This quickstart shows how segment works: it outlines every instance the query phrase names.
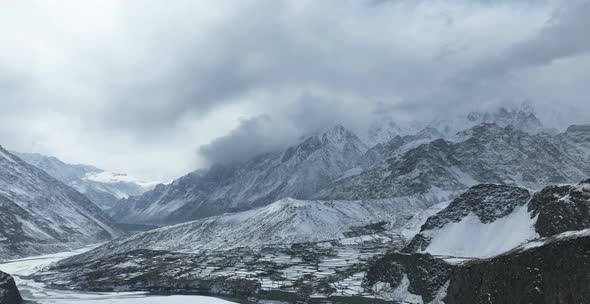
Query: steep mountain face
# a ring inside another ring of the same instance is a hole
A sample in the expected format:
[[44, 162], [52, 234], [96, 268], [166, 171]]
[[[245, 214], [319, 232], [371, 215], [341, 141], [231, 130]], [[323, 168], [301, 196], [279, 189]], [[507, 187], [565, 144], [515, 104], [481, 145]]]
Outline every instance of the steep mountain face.
[[361, 159], [360, 163], [362, 168], [366, 169], [382, 161], [386, 157], [395, 154], [401, 154], [411, 149], [438, 139], [444, 138], [444, 135], [434, 128], [426, 128], [416, 133], [417, 134], [392, 137], [389, 141], [377, 144], [368, 149]]
[[54, 157], [33, 153], [16, 153], [17, 156], [29, 163], [43, 170], [53, 177], [77, 190], [82, 193], [98, 206], [103, 209], [108, 209], [114, 206], [118, 200], [134, 195], [139, 195], [153, 187], [154, 183], [148, 183], [140, 182], [131, 177], [124, 174], [118, 174], [106, 171], [92, 166], [76, 164], [76, 165], [65, 163]]
[[364, 280], [364, 288], [371, 291], [374, 296], [396, 302], [419, 304], [427, 303], [436, 304], [480, 304], [497, 303], [502, 304], [525, 303], [555, 304], [574, 303], [588, 303], [590, 299], [590, 291], [588, 287], [590, 281], [590, 229], [578, 231], [572, 231], [527, 243], [503, 254], [485, 259], [478, 259], [461, 263], [451, 263], [428, 254], [404, 254], [393, 252], [371, 262]]
[[590, 163], [590, 125], [572, 125], [565, 132], [555, 136], [555, 143], [560, 146], [566, 155], [575, 160], [582, 166], [582, 170], [589, 170], [588, 166]]
[[418, 211], [424, 209], [424, 204], [418, 199], [405, 198], [394, 200], [354, 201], [305, 201], [290, 199], [283, 199], [267, 206], [247, 211], [210, 217], [194, 221], [152, 230], [123, 239], [115, 240], [81, 256], [80, 260], [91, 260], [138, 249], [167, 250], [178, 252], [196, 252], [204, 250], [227, 250], [241, 247], [258, 248], [266, 246], [288, 246], [295, 243], [312, 243], [326, 241], [334, 241], [351, 236], [358, 227], [379, 223], [379, 229], [399, 229]]
[[77, 246], [109, 240], [120, 235], [112, 220], [82, 194], [52, 177], [42, 170], [24, 161], [0, 147], [0, 259], [13, 258], [62, 250]]
[[315, 195], [316, 199], [371, 199], [400, 196], [425, 195], [429, 194], [434, 197], [440, 197], [444, 200], [478, 183], [492, 183], [520, 185], [535, 189], [539, 189], [546, 185], [560, 183], [574, 182], [588, 177], [590, 172], [586, 170], [587, 164], [579, 158], [573, 158], [564, 151], [565, 147], [559, 145], [554, 137], [543, 135], [531, 135], [511, 127], [502, 128], [494, 124], [483, 124], [460, 133], [458, 142], [450, 142], [442, 139], [418, 146], [403, 153], [394, 152], [384, 160], [359, 174], [338, 180], [334, 184]]
[[426, 252], [434, 255], [462, 257], [486, 257], [498, 255], [533, 239], [555, 235], [564, 232], [590, 228], [590, 179], [573, 185], [549, 186], [538, 192], [532, 194], [526, 189], [511, 186], [486, 184], [475, 186], [451, 202], [444, 210], [429, 218], [421, 228], [420, 233], [404, 248], [404, 252]]
[[472, 262], [461, 266], [456, 270], [450, 280], [444, 301], [447, 304], [472, 303], [476, 304], [493, 303], [503, 304], [522, 303], [556, 304], [569, 303], [590, 303], [590, 275], [590, 231], [586, 230], [574, 233], [569, 232], [555, 237], [520, 247], [506, 254], [490, 259]]
[[0, 272], [0, 304], [20, 304], [24, 302], [20, 294], [13, 278], [9, 275], [3, 272]]
[[336, 179], [357, 167], [361, 156], [366, 152], [366, 147], [353, 133], [338, 125], [324, 134], [311, 136], [298, 145], [289, 148], [281, 153], [267, 153], [254, 158], [244, 163], [236, 163], [214, 166], [208, 170], [199, 170], [178, 179], [167, 185], [160, 185], [140, 196], [120, 201], [112, 211], [112, 215], [121, 222], [130, 223], [171, 223], [197, 219], [230, 211], [246, 210], [254, 207], [267, 205], [279, 199], [287, 197], [306, 199]]
[[375, 296], [392, 301], [395, 303], [412, 303], [416, 304], [429, 303], [436, 304], [441, 303], [441, 299], [444, 294], [446, 287], [455, 267], [452, 265], [440, 259], [435, 258], [428, 254], [403, 254], [396, 252], [391, 252], [378, 259], [371, 262], [364, 279], [363, 286], [370, 291]]

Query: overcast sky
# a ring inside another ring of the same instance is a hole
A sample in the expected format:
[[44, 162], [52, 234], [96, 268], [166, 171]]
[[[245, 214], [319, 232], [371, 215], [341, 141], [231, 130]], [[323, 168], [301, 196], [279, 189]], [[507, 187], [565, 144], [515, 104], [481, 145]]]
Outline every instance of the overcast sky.
[[573, 123], [590, 122], [590, 2], [582, 0], [431, 0], [373, 0], [163, 1], [138, 0], [36, 1], [3, 1], [0, 5], [0, 145], [12, 150], [50, 154], [69, 162], [87, 163], [118, 172], [125, 172], [146, 180], [169, 180], [215, 162], [247, 156], [262, 151], [281, 147], [303, 134], [338, 123], [362, 133], [382, 104], [395, 109], [395, 116], [408, 120], [527, 101], [534, 105], [540, 117], [549, 125], [560, 127]]

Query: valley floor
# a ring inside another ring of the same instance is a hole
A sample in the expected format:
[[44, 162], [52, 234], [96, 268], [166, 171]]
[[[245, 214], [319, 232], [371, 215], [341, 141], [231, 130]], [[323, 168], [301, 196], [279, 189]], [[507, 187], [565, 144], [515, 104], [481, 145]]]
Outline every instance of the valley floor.
[[216, 304], [233, 303], [226, 300], [216, 298], [201, 296], [163, 296], [151, 295], [140, 292], [89, 292], [53, 289], [49, 288], [43, 283], [36, 282], [27, 278], [37, 270], [46, 267], [52, 263], [71, 256], [82, 253], [94, 247], [88, 247], [78, 250], [9, 261], [0, 263], [0, 270], [12, 275], [15, 280], [23, 298], [34, 303], [45, 304], [162, 304], [189, 303]]

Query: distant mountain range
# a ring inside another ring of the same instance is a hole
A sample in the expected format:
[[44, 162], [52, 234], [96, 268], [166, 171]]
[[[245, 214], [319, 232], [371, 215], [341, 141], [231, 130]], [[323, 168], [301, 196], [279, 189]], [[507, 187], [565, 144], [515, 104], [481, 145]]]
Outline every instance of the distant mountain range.
[[[208, 169], [194, 171], [166, 185], [162, 184], [136, 196], [115, 187], [103, 192], [121, 198], [109, 212], [118, 221], [131, 224], [154, 224], [167, 226], [110, 241], [81, 255], [68, 258], [35, 275], [36, 280], [56, 283], [58, 287], [99, 291], [128, 290], [206, 293], [249, 299], [285, 300], [305, 302], [312, 298], [336, 302], [367, 300], [382, 303], [513, 303], [562, 303], [553, 295], [558, 294], [574, 303], [588, 303], [587, 283], [590, 230], [590, 126], [573, 125], [563, 132], [545, 128], [528, 107], [513, 110], [502, 109], [492, 113], [471, 113], [453, 120], [439, 120], [402, 127], [384, 120], [385, 127], [373, 129], [367, 141], [341, 126], [305, 138], [282, 151], [265, 153], [246, 161], [215, 165]], [[25, 253], [49, 251], [34, 244], [41, 242], [55, 244], [50, 248], [83, 243], [76, 238], [107, 240], [119, 235], [110, 219], [81, 194], [2, 149], [0, 199], [8, 215], [0, 216], [4, 235], [21, 226], [8, 241], [22, 247], [3, 247], [16, 252], [26, 246]], [[30, 160], [65, 182], [86, 191], [110, 184], [109, 174], [93, 167], [66, 165], [54, 159], [36, 156], [37, 160]], [[43, 202], [41, 210], [28, 217], [22, 210]], [[67, 192], [70, 200], [58, 200]], [[37, 220], [33, 230], [29, 218]], [[134, 183], [120, 175], [117, 179]], [[54, 238], [68, 234], [66, 240]], [[54, 239], [42, 239], [46, 233]]]
[[368, 147], [352, 132], [340, 125], [322, 134], [307, 137], [299, 143], [282, 151], [260, 155], [245, 162], [216, 165], [209, 169], [196, 171], [178, 179], [167, 185], [160, 185], [142, 195], [121, 200], [109, 213], [117, 220], [126, 223], [157, 224], [177, 223], [225, 213], [246, 210], [265, 205], [287, 197], [303, 200], [359, 200], [404, 197], [419, 197], [431, 205], [453, 198], [466, 189], [480, 183], [495, 183], [525, 186], [536, 190], [550, 184], [573, 182], [590, 177], [589, 132], [585, 126], [573, 126], [563, 133], [544, 128], [531, 109], [524, 108], [517, 110], [501, 109], [493, 113], [470, 113], [456, 124], [470, 127], [451, 135], [451, 128], [441, 121], [435, 121], [412, 134], [394, 136], [386, 142]]
[[112, 209], [111, 214], [116, 220], [126, 223], [139, 223], [154, 224], [175, 223], [202, 218], [227, 212], [245, 210], [260, 206], [264, 206], [283, 198], [307, 199], [334, 180], [355, 171], [363, 154], [367, 151], [367, 147], [355, 134], [341, 126], [337, 126], [324, 133], [308, 137], [299, 144], [288, 148], [282, 152], [268, 153], [255, 157], [243, 163], [233, 163], [214, 166], [207, 170], [199, 170], [182, 177], [167, 185], [159, 185], [142, 195], [122, 200]]
[[108, 209], [114, 206], [118, 200], [134, 195], [139, 195], [148, 190], [152, 189], [157, 183], [151, 182], [141, 182], [132, 177], [125, 174], [119, 174], [106, 171], [93, 166], [78, 164], [68, 164], [52, 156], [47, 156], [35, 153], [20, 153], [14, 152], [14, 154], [29, 163], [43, 170], [53, 177], [74, 188], [85, 195], [94, 203], [102, 209]]
[[590, 133], [583, 127], [573, 127], [558, 135], [542, 134], [532, 135], [510, 126], [506, 127], [485, 123], [458, 133], [455, 141], [439, 139], [405, 151], [393, 148], [385, 149], [389, 154], [376, 164], [356, 175], [341, 179], [316, 194], [315, 199], [341, 199], [345, 197], [349, 199], [371, 199], [422, 194], [429, 194], [447, 199], [450, 193], [457, 193], [479, 183], [496, 183], [512, 185], [520, 185], [535, 189], [551, 184], [572, 182], [590, 177], [590, 158], [584, 152], [589, 143]]
[[109, 240], [122, 235], [109, 216], [100, 209], [81, 193], [54, 178], [44, 171], [28, 163], [0, 147], [0, 259], [7, 259], [58, 251]]

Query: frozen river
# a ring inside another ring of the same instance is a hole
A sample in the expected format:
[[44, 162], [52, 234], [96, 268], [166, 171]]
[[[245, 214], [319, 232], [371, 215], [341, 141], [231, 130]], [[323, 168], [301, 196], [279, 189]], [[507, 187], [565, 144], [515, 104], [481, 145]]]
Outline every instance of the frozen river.
[[162, 296], [150, 295], [138, 292], [103, 293], [81, 292], [77, 291], [59, 290], [48, 288], [43, 284], [24, 278], [37, 270], [61, 259], [89, 250], [89, 248], [79, 250], [48, 255], [27, 258], [0, 263], [0, 270], [13, 276], [22, 295], [25, 300], [30, 300], [42, 304], [162, 304], [191, 303], [198, 304], [221, 304], [234, 303], [222, 299], [200, 296]]

